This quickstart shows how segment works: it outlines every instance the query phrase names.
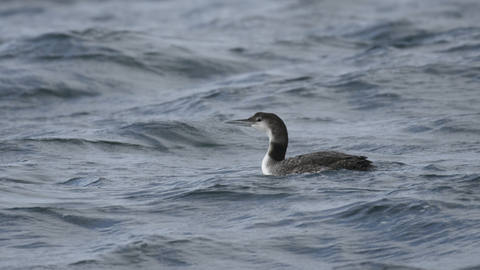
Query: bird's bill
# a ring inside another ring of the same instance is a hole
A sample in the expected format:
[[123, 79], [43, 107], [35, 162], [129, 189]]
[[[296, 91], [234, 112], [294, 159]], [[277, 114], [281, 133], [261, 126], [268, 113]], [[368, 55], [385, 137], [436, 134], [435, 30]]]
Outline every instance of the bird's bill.
[[232, 124], [240, 126], [246, 126], [250, 127], [252, 124], [252, 122], [248, 119], [240, 119], [238, 120], [234, 120], [226, 122], [228, 124]]

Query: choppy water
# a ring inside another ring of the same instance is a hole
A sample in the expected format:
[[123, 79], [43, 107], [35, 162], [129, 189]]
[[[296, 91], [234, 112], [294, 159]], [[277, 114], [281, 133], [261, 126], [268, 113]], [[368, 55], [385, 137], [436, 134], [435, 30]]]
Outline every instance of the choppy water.
[[[480, 269], [480, 3], [476, 1], [379, 1], [216, 1], [1, 1], [0, 12], [0, 269], [434, 269]], [[284, 177], [262, 176], [260, 166], [269, 138], [257, 131], [223, 124], [228, 120], [249, 117], [259, 110], [280, 114], [289, 128], [291, 141], [288, 156], [319, 150], [333, 150], [368, 156], [378, 167], [372, 172], [337, 171]]]

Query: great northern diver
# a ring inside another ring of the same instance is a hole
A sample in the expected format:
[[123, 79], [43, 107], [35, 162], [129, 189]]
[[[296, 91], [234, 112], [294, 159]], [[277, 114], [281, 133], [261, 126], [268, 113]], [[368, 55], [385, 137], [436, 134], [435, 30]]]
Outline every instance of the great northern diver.
[[282, 119], [273, 113], [258, 112], [248, 119], [234, 120], [226, 123], [244, 126], [250, 126], [267, 134], [269, 138], [269, 146], [268, 151], [262, 162], [262, 172], [266, 175], [284, 175], [319, 172], [332, 169], [344, 169], [365, 171], [373, 168], [370, 161], [364, 156], [358, 156], [350, 155], [333, 151], [316, 152], [308, 154], [292, 157], [285, 159], [285, 156], [288, 144], [288, 134], [287, 129]]

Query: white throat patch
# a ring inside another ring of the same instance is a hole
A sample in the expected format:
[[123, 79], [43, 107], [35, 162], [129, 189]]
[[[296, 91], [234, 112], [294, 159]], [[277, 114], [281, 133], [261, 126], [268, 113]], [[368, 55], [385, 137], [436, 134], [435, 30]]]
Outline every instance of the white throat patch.
[[262, 162], [262, 173], [265, 175], [271, 175], [270, 170], [269, 172], [268, 166], [267, 166], [271, 159], [269, 155], [268, 156], [268, 152], [263, 159]]
[[262, 122], [258, 123], [255, 123], [251, 125], [254, 129], [265, 132], [269, 138], [270, 142], [272, 140], [273, 136], [271, 129], [264, 123], [266, 122]]

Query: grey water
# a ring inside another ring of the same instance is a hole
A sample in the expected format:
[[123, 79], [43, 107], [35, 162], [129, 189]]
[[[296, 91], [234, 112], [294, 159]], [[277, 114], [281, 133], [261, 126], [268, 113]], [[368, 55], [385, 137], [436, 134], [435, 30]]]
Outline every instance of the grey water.
[[[234, 0], [164, 1], [25, 0], [0, 2], [0, 269], [480, 269], [480, 15], [480, 4], [477, 0], [314, 1], [294, 0], [238, 1]], [[268, 137], [256, 130], [228, 125], [225, 121], [249, 117], [259, 111], [276, 113], [285, 121], [291, 137], [287, 157], [325, 149], [370, 157], [377, 170], [363, 172], [342, 170], [282, 177], [262, 176], [261, 161], [268, 147]]]

